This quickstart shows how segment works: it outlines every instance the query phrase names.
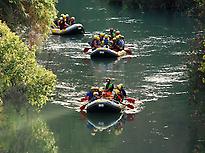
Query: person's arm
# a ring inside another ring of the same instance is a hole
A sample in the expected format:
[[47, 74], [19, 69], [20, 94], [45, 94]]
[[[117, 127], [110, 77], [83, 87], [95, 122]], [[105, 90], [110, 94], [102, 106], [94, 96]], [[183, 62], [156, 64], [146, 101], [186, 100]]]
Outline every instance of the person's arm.
[[126, 97], [127, 95], [125, 90], [123, 88], [122, 90], [123, 96]]

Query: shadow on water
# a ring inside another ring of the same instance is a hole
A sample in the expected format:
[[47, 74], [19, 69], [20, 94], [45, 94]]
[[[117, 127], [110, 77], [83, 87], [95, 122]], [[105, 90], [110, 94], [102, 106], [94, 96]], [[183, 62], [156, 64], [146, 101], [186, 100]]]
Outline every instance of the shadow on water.
[[60, 36], [64, 39], [61, 40], [63, 40], [67, 38], [69, 39], [70, 37], [71, 40], [75, 39], [73, 40], [78, 40], [84, 38], [84, 34], [73, 34], [71, 35], [62, 35]]
[[92, 135], [94, 136], [95, 135], [102, 132], [110, 134], [118, 135], [122, 134], [124, 127], [126, 122], [134, 121], [135, 115], [136, 114], [126, 114], [120, 113], [116, 114], [108, 113], [95, 113], [87, 114], [83, 112], [81, 112], [82, 119], [86, 120], [86, 126], [89, 130], [91, 134]]
[[91, 59], [92, 63], [97, 65], [98, 64], [102, 64], [106, 65], [114, 62], [118, 59], [115, 58], [93, 58], [95, 59]]
[[1, 136], [0, 143], [0, 152], [3, 153], [9, 152], [10, 153], [21, 153], [25, 152], [34, 153], [43, 153], [47, 152], [52, 153], [58, 153], [58, 148], [56, 144], [56, 140], [52, 131], [48, 126], [46, 122], [41, 118], [35, 110], [27, 105], [26, 105], [25, 101], [21, 100], [24, 98], [18, 98], [22, 96], [16, 97], [17, 100], [15, 100], [11, 98], [7, 98], [3, 106], [0, 106], [0, 138]]
[[91, 63], [94, 65], [114, 65], [120, 62], [122, 63], [126, 63], [130, 62], [130, 61], [132, 57], [128, 56], [130, 57], [126, 57], [126, 56], [122, 58], [121, 57], [117, 58], [97, 58], [91, 59]]

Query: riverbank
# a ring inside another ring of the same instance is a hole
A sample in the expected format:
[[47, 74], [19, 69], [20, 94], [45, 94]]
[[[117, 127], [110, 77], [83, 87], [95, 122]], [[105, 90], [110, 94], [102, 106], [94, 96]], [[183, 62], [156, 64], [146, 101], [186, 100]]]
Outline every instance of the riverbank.
[[204, 90], [201, 88], [205, 88], [200, 85], [201, 84], [205, 84], [205, 35], [204, 37], [205, 31], [205, 18], [204, 20], [205, 12], [205, 1], [194, 0], [198, 3], [197, 4], [195, 8], [194, 14], [198, 22], [198, 31], [199, 31], [196, 36], [194, 42], [195, 42], [195, 46], [194, 51], [193, 51], [196, 56], [195, 55], [194, 61], [196, 61], [197, 62], [193, 64], [197, 65], [195, 66], [196, 70], [195, 69], [196, 74], [195, 74], [198, 79], [199, 79], [196, 84], [198, 84], [199, 90]]
[[123, 5], [121, 6], [130, 8], [147, 9], [158, 9], [175, 10], [188, 10], [186, 9], [190, 8], [195, 5], [195, 1], [193, 0], [173, 0], [169, 1], [165, 0], [107, 0], [110, 4], [114, 4]]
[[0, 81], [0, 99], [2, 99], [4, 104], [6, 100], [7, 95], [16, 96], [10, 93], [22, 93], [19, 95], [25, 96], [28, 102], [33, 106], [40, 108], [45, 104], [55, 88], [56, 82], [56, 75], [52, 72], [46, 69], [42, 66], [38, 64], [35, 55], [38, 49], [38, 48], [47, 37], [50, 31], [50, 27], [57, 12], [56, 7], [55, 9], [56, 0], [52, 0], [48, 1], [44, 0], [29, 1], [23, 0], [9, 0], [11, 1], [2, 0], [0, 2], [2, 7], [1, 7], [0, 11], [2, 21], [0, 19], [0, 61], [1, 59], [0, 72], [1, 76]]

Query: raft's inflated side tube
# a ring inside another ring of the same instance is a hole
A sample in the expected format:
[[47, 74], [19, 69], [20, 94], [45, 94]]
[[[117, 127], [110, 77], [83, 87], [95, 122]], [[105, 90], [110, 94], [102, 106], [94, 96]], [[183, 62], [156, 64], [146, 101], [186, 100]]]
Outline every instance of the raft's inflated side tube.
[[98, 48], [93, 51], [92, 52], [90, 55], [91, 57], [91, 59], [98, 58], [116, 58], [120, 56], [117, 54], [118, 53], [108, 48]]
[[121, 105], [106, 99], [100, 99], [96, 100], [92, 102], [91, 102], [87, 105], [87, 109], [86, 107], [88, 113], [120, 113], [121, 111]]
[[74, 24], [70, 26], [65, 29], [61, 30], [56, 28], [57, 29], [53, 28], [55, 29], [51, 29], [52, 33], [52, 34], [57, 35], [70, 35], [79, 34], [83, 34], [84, 32], [84, 28], [82, 24]]

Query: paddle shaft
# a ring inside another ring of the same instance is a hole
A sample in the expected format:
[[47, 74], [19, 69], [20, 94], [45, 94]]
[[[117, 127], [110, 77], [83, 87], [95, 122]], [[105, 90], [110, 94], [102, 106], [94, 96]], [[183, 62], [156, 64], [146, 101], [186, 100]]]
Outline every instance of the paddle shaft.
[[125, 104], [120, 101], [112, 100], [115, 101], [117, 103], [119, 103], [126, 106], [131, 109], [134, 109], [134, 106], [130, 104]]
[[83, 111], [89, 102], [85, 104], [80, 107], [80, 110]]

